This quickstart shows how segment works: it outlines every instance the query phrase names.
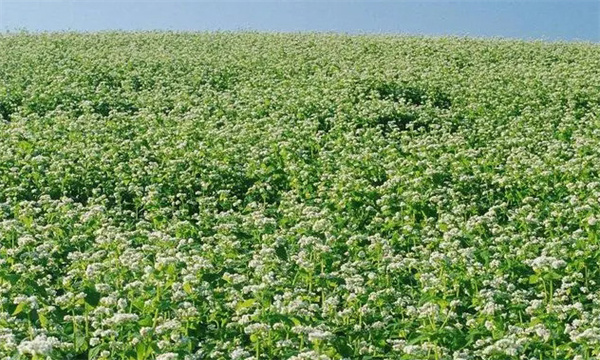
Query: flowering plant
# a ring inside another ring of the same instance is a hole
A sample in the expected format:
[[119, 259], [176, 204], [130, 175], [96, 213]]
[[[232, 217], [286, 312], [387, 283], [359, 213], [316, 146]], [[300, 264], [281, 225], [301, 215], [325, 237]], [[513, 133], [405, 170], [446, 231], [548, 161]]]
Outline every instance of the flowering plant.
[[423, 37], [232, 33], [124, 33], [0, 35], [0, 330], [0, 359], [411, 359], [454, 360], [497, 359], [591, 359], [600, 356], [600, 250], [598, 240], [600, 149], [600, 50], [597, 45]]

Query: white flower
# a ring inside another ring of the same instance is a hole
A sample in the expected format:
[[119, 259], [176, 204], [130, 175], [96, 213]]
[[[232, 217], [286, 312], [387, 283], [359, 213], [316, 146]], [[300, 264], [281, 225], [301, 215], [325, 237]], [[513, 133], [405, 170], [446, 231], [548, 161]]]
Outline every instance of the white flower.
[[169, 320], [158, 326], [157, 326], [155, 330], [157, 334], [162, 334], [166, 332], [173, 331], [178, 329], [181, 327], [181, 323], [179, 321], [172, 319], [173, 320]]
[[564, 260], [558, 259], [554, 257], [542, 255], [532, 260], [528, 261], [529, 265], [535, 270], [541, 270], [558, 269], [566, 266], [566, 262]]
[[309, 341], [313, 342], [318, 341], [323, 341], [331, 339], [333, 336], [332, 332], [326, 331], [322, 331], [316, 329], [308, 333], [308, 337]]
[[28, 354], [34, 356], [49, 356], [54, 348], [60, 345], [60, 341], [54, 337], [48, 337], [42, 334], [37, 336], [32, 340], [22, 340], [18, 347], [19, 354]]
[[231, 352], [230, 356], [232, 360], [243, 359], [241, 358], [246, 358], [251, 355], [250, 354], [250, 353], [242, 348], [236, 348]]
[[177, 360], [178, 358], [178, 354], [170, 352], [169, 353], [165, 353], [157, 356], [156, 359], [157, 360]]
[[249, 325], [244, 328], [244, 332], [247, 334], [261, 333], [269, 330], [269, 325], [261, 323], [254, 323]]
[[123, 324], [129, 322], [133, 322], [138, 321], [139, 317], [139, 316], [135, 314], [123, 313], [115, 313], [111, 318], [105, 319], [102, 322], [103, 325], [108, 326], [114, 326]]

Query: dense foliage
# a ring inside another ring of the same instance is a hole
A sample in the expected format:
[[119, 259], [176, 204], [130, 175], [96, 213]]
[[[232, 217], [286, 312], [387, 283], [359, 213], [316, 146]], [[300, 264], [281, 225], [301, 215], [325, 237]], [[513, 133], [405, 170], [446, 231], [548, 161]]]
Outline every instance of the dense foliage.
[[102, 34], [24, 34], [0, 36], [0, 359], [189, 359], [590, 359], [600, 356], [600, 49], [597, 45], [417, 37], [255, 34], [106, 33]]

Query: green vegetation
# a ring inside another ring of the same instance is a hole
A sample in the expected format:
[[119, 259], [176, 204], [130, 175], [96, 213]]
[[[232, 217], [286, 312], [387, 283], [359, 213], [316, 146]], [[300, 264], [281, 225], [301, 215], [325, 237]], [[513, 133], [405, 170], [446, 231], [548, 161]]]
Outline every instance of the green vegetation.
[[493, 359], [590, 359], [600, 357], [600, 49], [598, 45], [418, 37], [274, 34], [105, 33], [101, 34], [24, 34], [0, 36], [0, 359], [423, 359], [442, 360]]

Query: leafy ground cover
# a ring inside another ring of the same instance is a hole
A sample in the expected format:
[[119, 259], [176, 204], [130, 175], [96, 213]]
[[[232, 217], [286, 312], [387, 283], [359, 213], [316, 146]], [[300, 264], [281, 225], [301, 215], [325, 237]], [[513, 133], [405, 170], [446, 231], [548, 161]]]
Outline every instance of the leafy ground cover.
[[590, 359], [600, 357], [600, 180], [600, 49], [597, 45], [417, 37], [226, 33], [200, 34], [152, 33], [104, 33], [100, 34], [21, 34], [0, 36], [0, 353], [4, 359], [456, 359]]

